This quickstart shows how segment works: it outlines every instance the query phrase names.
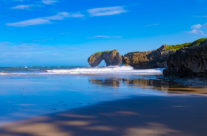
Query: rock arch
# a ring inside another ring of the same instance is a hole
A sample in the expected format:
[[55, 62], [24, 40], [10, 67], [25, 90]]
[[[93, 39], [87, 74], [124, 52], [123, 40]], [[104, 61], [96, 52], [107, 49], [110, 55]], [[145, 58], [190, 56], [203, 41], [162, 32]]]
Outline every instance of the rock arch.
[[106, 66], [112, 66], [121, 65], [122, 63], [122, 57], [118, 51], [116, 50], [111, 50], [113, 51], [108, 51], [98, 52], [92, 55], [88, 58], [88, 62], [92, 67], [96, 67], [97, 66], [104, 60], [106, 64]]

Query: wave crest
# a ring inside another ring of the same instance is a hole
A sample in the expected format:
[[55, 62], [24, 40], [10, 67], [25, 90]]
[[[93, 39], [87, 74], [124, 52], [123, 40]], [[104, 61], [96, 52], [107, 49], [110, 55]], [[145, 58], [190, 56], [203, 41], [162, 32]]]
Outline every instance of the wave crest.
[[134, 67], [126, 66], [110, 66], [108, 67], [103, 67], [87, 68], [80, 68], [70, 69], [54, 70], [47, 70], [45, 71], [49, 74], [63, 74], [80, 75], [86, 75], [93, 74], [91, 75], [102, 74], [113, 74], [130, 75], [130, 74], [135, 75], [161, 75], [163, 71], [163, 69], [142, 69], [136, 70], [132, 68]]
[[136, 70], [138, 69], [133, 69], [133, 67], [127, 66], [110, 66], [108, 67], [98, 67], [92, 68], [90, 67], [86, 68], [82, 68], [64, 69], [58, 69], [48, 70], [36, 72], [27, 72], [29, 71], [21, 72], [0, 72], [0, 75], [20, 75], [160, 75], [163, 73], [163, 69], [142, 69]]

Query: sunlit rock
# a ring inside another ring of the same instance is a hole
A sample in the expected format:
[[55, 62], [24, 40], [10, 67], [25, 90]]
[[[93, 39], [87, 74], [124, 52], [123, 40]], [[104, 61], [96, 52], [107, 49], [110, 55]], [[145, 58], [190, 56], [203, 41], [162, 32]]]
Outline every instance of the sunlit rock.
[[114, 51], [108, 51], [98, 52], [90, 56], [88, 59], [89, 64], [93, 67], [94, 67], [98, 66], [101, 62], [102, 61], [104, 60], [107, 66], [118, 66], [122, 64], [122, 57], [118, 51], [116, 50], [112, 50]]

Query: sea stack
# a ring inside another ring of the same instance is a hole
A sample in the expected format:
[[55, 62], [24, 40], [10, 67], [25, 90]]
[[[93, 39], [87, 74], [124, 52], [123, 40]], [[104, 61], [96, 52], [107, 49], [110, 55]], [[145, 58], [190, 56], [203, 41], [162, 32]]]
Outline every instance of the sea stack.
[[120, 53], [116, 50], [111, 50], [113, 51], [108, 51], [98, 52], [92, 55], [88, 58], [88, 63], [93, 67], [94, 67], [98, 66], [101, 62], [102, 61], [104, 60], [106, 64], [106, 66], [118, 66], [122, 64], [122, 57]]

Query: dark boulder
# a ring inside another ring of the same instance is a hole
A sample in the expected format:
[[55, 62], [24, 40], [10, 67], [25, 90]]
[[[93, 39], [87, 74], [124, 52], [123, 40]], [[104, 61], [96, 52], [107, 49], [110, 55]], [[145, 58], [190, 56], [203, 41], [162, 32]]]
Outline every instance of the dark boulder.
[[168, 66], [166, 70], [164, 70], [164, 75], [166, 76], [170, 76], [189, 77], [207, 77], [207, 38], [205, 41], [205, 39], [197, 45], [195, 46], [182, 49], [179, 50], [175, 53], [169, 56], [168, 60], [167, 61], [167, 66]]

